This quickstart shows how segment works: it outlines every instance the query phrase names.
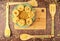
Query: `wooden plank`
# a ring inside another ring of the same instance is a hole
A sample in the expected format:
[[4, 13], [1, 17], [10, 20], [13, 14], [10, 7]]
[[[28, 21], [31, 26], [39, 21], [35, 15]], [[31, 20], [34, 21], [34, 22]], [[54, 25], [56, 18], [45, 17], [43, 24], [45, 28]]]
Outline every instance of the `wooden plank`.
[[30, 26], [26, 28], [22, 28], [17, 26], [17, 25], [14, 24], [14, 28], [17, 29], [25, 29], [23, 30], [28, 29], [32, 30], [31, 29], [33, 30], [40, 29], [45, 30], [46, 28], [46, 8], [35, 8], [36, 12], [36, 18], [33, 24]]

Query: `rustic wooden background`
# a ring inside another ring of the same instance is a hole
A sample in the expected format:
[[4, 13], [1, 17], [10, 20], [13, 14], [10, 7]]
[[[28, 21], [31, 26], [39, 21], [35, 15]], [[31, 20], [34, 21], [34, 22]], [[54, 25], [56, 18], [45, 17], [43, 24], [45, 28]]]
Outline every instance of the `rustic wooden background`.
[[[6, 4], [4, 3], [12, 1], [13, 2], [25, 2], [29, 0], [0, 0], [0, 41], [22, 41], [19, 39], [19, 35], [22, 33], [27, 33], [33, 35], [37, 35], [44, 34], [44, 35], [48, 34], [46, 35], [51, 34], [51, 16], [49, 12], [49, 4], [52, 3], [48, 0], [37, 0], [39, 5], [38, 7], [46, 7], [47, 9], [47, 19], [46, 17], [47, 23], [47, 29], [45, 30], [16, 30], [13, 28], [13, 24], [11, 20], [11, 19], [10, 17], [10, 22], [9, 22], [12, 33], [11, 37], [9, 38], [5, 38], [4, 36], [4, 32], [3, 34], [5, 27], [5, 23], [6, 15], [5, 17], [6, 13], [6, 7], [5, 9]], [[54, 38], [48, 39], [44, 39], [43, 41], [52, 41], [56, 40], [54, 41], [60, 41], [60, 37], [56, 36], [59, 34], [60, 34], [60, 4], [57, 3], [57, 11], [55, 17], [55, 35], [54, 40], [52, 39]], [[42, 41], [41, 39], [37, 38], [35, 39], [30, 39], [26, 41]], [[53, 1], [55, 0], [51, 0]], [[10, 6], [10, 8], [11, 8], [11, 7]]]

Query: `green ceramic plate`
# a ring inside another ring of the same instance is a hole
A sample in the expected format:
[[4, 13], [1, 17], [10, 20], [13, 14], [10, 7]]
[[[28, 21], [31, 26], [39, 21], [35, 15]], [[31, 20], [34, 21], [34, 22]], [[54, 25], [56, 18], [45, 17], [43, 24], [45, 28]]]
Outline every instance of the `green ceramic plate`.
[[[25, 6], [29, 6], [30, 7], [32, 12], [34, 12], [34, 17], [32, 18], [31, 18], [34, 23], [35, 18], [35, 10], [30, 4], [26, 3], [23, 4], [19, 4], [14, 7], [12, 11], [18, 8], [17, 7], [17, 6], [22, 5], [25, 7]], [[21, 26], [17, 23], [15, 23], [16, 25], [22, 28], [25, 28], [31, 26], [26, 24], [22, 26]], [[13, 12], [12, 14], [12, 20], [14, 17]], [[31, 23], [31, 25], [32, 25], [32, 24]]]

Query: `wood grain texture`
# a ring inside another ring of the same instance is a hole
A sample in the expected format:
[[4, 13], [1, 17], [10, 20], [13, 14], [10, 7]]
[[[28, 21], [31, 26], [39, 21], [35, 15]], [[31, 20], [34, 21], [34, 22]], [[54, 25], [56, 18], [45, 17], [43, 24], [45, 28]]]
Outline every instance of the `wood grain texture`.
[[[47, 22], [47, 29], [46, 30], [16, 30], [13, 28], [13, 23], [12, 23], [11, 18], [9, 19], [10, 22], [9, 23], [10, 24], [10, 27], [12, 32], [12, 36], [10, 38], [6, 38], [3, 36], [4, 28], [5, 28], [5, 18], [7, 17], [5, 15], [6, 15], [6, 13], [5, 10], [7, 9], [5, 7], [6, 5], [5, 4], [6, 2], [2, 2], [0, 1], [0, 41], [22, 41], [19, 39], [19, 35], [23, 33], [27, 33], [32, 35], [39, 35], [39, 34], [42, 34], [43, 35], [43, 34], [50, 34], [51, 32], [50, 30], [51, 30], [51, 16], [50, 16], [48, 5], [49, 5], [50, 1], [46, 1], [45, 3], [44, 1], [41, 0], [38, 0], [38, 4], [40, 5], [38, 7], [46, 7], [47, 8], [47, 13], [46, 14], [48, 15], [46, 16], [47, 18], [46, 19], [47, 21], [46, 22]], [[57, 36], [57, 34], [60, 34], [60, 29], [59, 29], [60, 28], [60, 4], [57, 4], [57, 11], [55, 15], [55, 37], [57, 37], [57, 38], [55, 38], [56, 41], [60, 41], [60, 38]], [[41, 39], [38, 38], [38, 39], [30, 39], [26, 41], [33, 41], [34, 40], [34, 41], [42, 41]], [[44, 39], [43, 41], [52, 41], [52, 39]], [[12, 6], [10, 8], [14, 8]], [[11, 16], [11, 14], [9, 16]], [[15, 1], [18, 1], [18, 0]], [[46, 4], [48, 4], [46, 5]], [[11, 9], [10, 10], [11, 11]], [[16, 37], [16, 36], [18, 36]], [[11, 1], [11, 0], [10, 0]], [[47, 3], [46, 2], [47, 2]]]

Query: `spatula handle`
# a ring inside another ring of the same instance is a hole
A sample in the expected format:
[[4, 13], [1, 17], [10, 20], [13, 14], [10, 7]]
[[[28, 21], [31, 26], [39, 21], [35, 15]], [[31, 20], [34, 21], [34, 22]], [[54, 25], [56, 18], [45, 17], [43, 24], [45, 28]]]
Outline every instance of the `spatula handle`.
[[52, 17], [52, 25], [51, 34], [54, 35], [54, 17]]

